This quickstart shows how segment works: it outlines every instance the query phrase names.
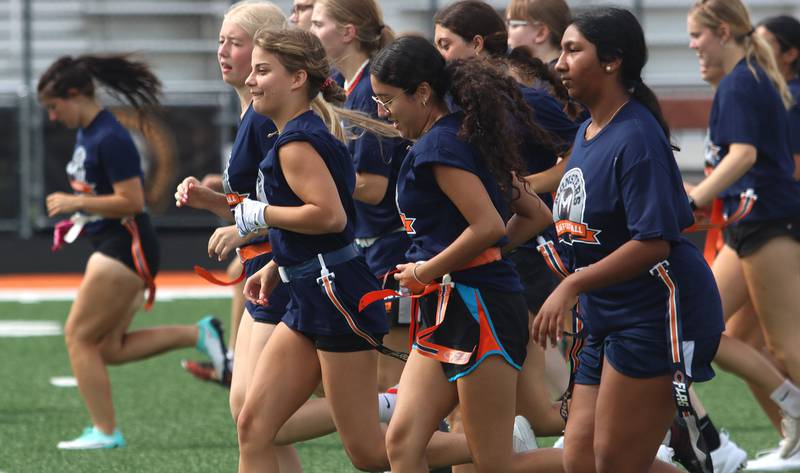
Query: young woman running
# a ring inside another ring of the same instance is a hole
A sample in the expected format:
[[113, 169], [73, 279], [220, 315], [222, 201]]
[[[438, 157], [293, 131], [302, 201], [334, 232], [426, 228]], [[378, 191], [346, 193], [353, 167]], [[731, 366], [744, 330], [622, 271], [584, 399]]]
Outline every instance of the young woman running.
[[[538, 471], [531, 468], [560, 468], [560, 453], [551, 451], [513, 455], [511, 428], [514, 422], [517, 376], [525, 357], [527, 317], [521, 283], [509, 259], [501, 255], [501, 248], [511, 250], [548, 226], [549, 211], [512, 172], [522, 172], [519, 150], [520, 140], [515, 134], [518, 122], [534, 129], [529, 109], [523, 105], [519, 85], [492, 66], [478, 61], [464, 61], [448, 66], [432, 44], [420, 37], [402, 37], [376, 55], [371, 67], [372, 85], [380, 114], [393, 122], [404, 138], [416, 141], [404, 160], [398, 179], [397, 202], [401, 217], [413, 244], [405, 255], [410, 263], [399, 265], [395, 278], [413, 293], [434, 292], [420, 298], [421, 325], [400, 382], [398, 403], [387, 434], [387, 447], [394, 472], [428, 471], [424, 451], [441, 419], [458, 404], [477, 471]], [[445, 99], [448, 93], [461, 112], [450, 114]]]
[[[479, 57], [488, 60], [504, 70], [508, 70], [506, 59], [506, 31], [504, 21], [488, 3], [475, 0], [463, 0], [451, 4], [439, 11], [434, 18], [435, 26], [435, 45], [446, 61]], [[544, 90], [520, 86], [523, 98], [533, 111], [533, 121], [537, 126], [536, 130], [526, 133], [520, 153], [524, 166], [524, 176], [544, 171], [555, 165], [559, 155], [567, 154], [579, 127], [562, 112], [562, 105]], [[518, 412], [529, 420], [538, 435], [558, 435], [563, 431], [564, 423], [545, 383], [544, 369], [545, 353], [530, 340], [527, 349], [528, 356], [521, 372], [517, 397], [519, 401]], [[524, 294], [531, 321], [547, 297], [557, 284], [556, 279], [536, 249], [537, 244], [534, 238], [509, 254], [509, 258], [514, 262], [525, 288]], [[556, 87], [560, 85], [547, 68], [541, 68], [542, 79], [547, 80]], [[548, 193], [540, 193], [539, 196], [548, 208], [552, 206], [552, 196]], [[563, 360], [562, 356], [554, 351], [549, 357]], [[567, 370], [561, 361], [561, 369], [565, 374]]]
[[[222, 179], [224, 194], [201, 185], [195, 178], [187, 178], [178, 187], [175, 204], [208, 210], [233, 223], [233, 210], [237, 204], [247, 197], [256, 195], [256, 185], [259, 174], [258, 166], [277, 140], [277, 129], [272, 120], [254, 110], [250, 91], [245, 82], [250, 73], [254, 34], [260, 30], [277, 30], [286, 27], [286, 20], [279, 8], [270, 2], [241, 2], [232, 6], [225, 14], [219, 35], [218, 55], [223, 80], [235, 89], [241, 104], [241, 120]], [[256, 363], [264, 346], [285, 313], [289, 298], [288, 287], [280, 284], [272, 293], [269, 305], [259, 305], [247, 300], [238, 330], [235, 347], [236, 361], [233, 365], [233, 374], [229, 399], [233, 421], [237, 422]], [[252, 276], [272, 259], [272, 251], [266, 232], [254, 233], [241, 237], [234, 225], [217, 228], [209, 240], [208, 255], [222, 259], [235, 250], [243, 262], [246, 276]], [[292, 446], [282, 446], [276, 451], [283, 472], [301, 471], [300, 460]]]
[[[363, 252], [367, 265], [385, 289], [398, 289], [397, 281], [387, 275], [404, 261], [404, 254], [410, 243], [399, 217], [395, 201], [395, 190], [398, 171], [410, 143], [399, 138], [383, 139], [362, 130], [352, 129], [348, 149], [353, 157], [356, 174], [354, 201], [356, 216], [354, 231], [357, 245]], [[344, 87], [347, 97], [343, 108], [363, 112], [377, 118], [376, 110], [369, 78], [370, 59], [380, 49], [389, 44], [394, 36], [390, 28], [384, 24], [380, 8], [374, 0], [317, 0], [313, 10], [310, 31], [319, 38], [332, 64], [344, 76]], [[384, 339], [385, 345], [395, 350], [408, 351], [408, 328], [411, 320], [410, 305], [407, 299], [392, 301], [387, 308], [390, 321], [390, 331]], [[393, 357], [379, 357], [379, 388], [384, 391], [398, 383], [404, 364]]]
[[[298, 29], [257, 33], [251, 71], [247, 83], [254, 97], [253, 109], [272, 118], [280, 132], [278, 140], [260, 166], [261, 183], [257, 188], [259, 201], [246, 199], [236, 207], [236, 222], [241, 234], [268, 227], [275, 259], [247, 280], [245, 292], [251, 302], [266, 303], [274, 286], [281, 280], [288, 282], [291, 300], [287, 313], [270, 338], [258, 360], [237, 425], [240, 445], [240, 471], [277, 472], [274, 444], [278, 431], [307, 399], [321, 378], [336, 426], [348, 455], [357, 468], [372, 471], [388, 468], [384, 438], [378, 422], [376, 349], [388, 350], [379, 342], [388, 329], [384, 308], [372, 305], [358, 315], [358, 302], [363, 295], [380, 287], [353, 242], [355, 170], [345, 145], [329, 132], [320, 115], [330, 124], [337, 124], [343, 118], [365, 129], [368, 121], [354, 112], [333, 109], [318, 96], [321, 91], [327, 101], [342, 99], [342, 91], [329, 77], [330, 71], [323, 47], [315, 36]], [[462, 435], [441, 434], [431, 448], [431, 464], [445, 465], [469, 462], [469, 452]], [[369, 127], [392, 129], [377, 121]]]
[[[800, 217], [800, 185], [793, 178], [794, 164], [789, 145], [789, 127], [786, 109], [791, 103], [791, 96], [767, 43], [754, 32], [746, 7], [737, 0], [728, 2], [712, 1], [696, 2], [688, 16], [690, 46], [697, 51], [701, 65], [722, 67], [726, 74], [720, 83], [713, 102], [709, 128], [713, 146], [712, 173], [689, 192], [695, 206], [704, 207], [719, 195], [726, 218], [724, 234], [725, 243], [714, 261], [713, 269], [722, 299], [724, 314], [729, 317], [750, 299], [760, 320], [770, 350], [785, 367], [790, 379], [797, 382], [800, 373], [800, 336], [791, 312], [799, 301], [800, 277], [791, 268], [789, 262], [800, 258], [800, 246], [796, 220]], [[789, 455], [798, 448], [797, 422], [786, 422], [780, 455]]]
[[89, 55], [77, 57], [63, 56], [50, 66], [40, 78], [37, 89], [39, 100], [47, 110], [49, 119], [78, 130], [76, 145], [66, 171], [75, 194], [57, 192], [47, 196], [48, 215], [72, 214], [76, 226], [85, 223], [83, 230], [91, 240], [93, 251], [87, 262], [85, 273], [65, 326], [65, 339], [74, 375], [93, 424], [74, 440], [59, 442], [58, 449], [94, 449], [122, 447], [126, 444], [116, 424], [107, 366], [138, 360], [174, 349], [195, 346], [221, 366], [225, 359], [225, 347], [219, 321], [210, 317], [201, 320], [197, 325], [155, 327], [129, 332], [130, 323], [142, 303], [143, 289], [149, 289], [147, 308], [153, 301], [155, 288], [154, 281], [159, 265], [159, 249], [156, 234], [146, 211], [140, 157], [129, 133], [95, 97], [95, 81], [122, 97], [142, 114], [146, 108], [158, 106], [160, 83], [145, 64], [120, 56], [99, 57]]
[[573, 250], [576, 266], [583, 269], [567, 276], [545, 302], [534, 322], [533, 338], [543, 345], [555, 342], [562, 337], [563, 315], [578, 302], [585, 333], [565, 434], [564, 468], [568, 471], [595, 472], [679, 471], [670, 465], [653, 460], [677, 408], [690, 415], [685, 389], [694, 381], [705, 381], [714, 376], [711, 364], [724, 324], [714, 279], [698, 250], [680, 234], [693, 220], [669, 141], [669, 132], [653, 92], [642, 82], [641, 73], [648, 55], [642, 28], [628, 10], [609, 7], [591, 9], [576, 17], [563, 36], [563, 52], [556, 66], [572, 97], [587, 106], [592, 116], [578, 131], [570, 161], [555, 198], [554, 217], [560, 240]]

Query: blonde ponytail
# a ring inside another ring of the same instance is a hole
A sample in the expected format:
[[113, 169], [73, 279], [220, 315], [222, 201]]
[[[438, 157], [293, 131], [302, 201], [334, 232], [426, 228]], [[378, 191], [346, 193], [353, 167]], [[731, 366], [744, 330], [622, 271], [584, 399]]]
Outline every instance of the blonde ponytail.
[[768, 43], [762, 36], [755, 34], [749, 34], [744, 39], [743, 44], [748, 67], [755, 76], [757, 72], [750, 62], [753, 58], [762, 68], [778, 91], [783, 102], [784, 106], [787, 110], [791, 109], [794, 104], [794, 99], [790, 91], [783, 75], [778, 68], [775, 58]]

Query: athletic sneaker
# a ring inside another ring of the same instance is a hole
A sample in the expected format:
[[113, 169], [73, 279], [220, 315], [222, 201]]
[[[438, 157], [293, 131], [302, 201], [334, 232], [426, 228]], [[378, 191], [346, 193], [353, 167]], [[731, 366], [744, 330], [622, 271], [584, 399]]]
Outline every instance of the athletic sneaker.
[[220, 382], [230, 375], [230, 368], [226, 354], [227, 354], [221, 322], [216, 318], [212, 316], [206, 316], [197, 323], [198, 329], [198, 338], [196, 348], [202, 353], [209, 357], [216, 373], [221, 373]]
[[800, 450], [800, 424], [800, 419], [791, 417], [787, 414], [782, 412], [781, 430], [783, 437], [779, 445], [779, 456], [782, 458], [787, 458], [792, 456]]
[[759, 453], [756, 459], [748, 461], [745, 471], [760, 471], [765, 472], [788, 471], [795, 471], [800, 470], [800, 452], [796, 453], [788, 458], [780, 458], [780, 448]]
[[107, 435], [95, 427], [87, 427], [79, 437], [75, 439], [66, 441], [62, 441], [57, 444], [57, 448], [67, 450], [78, 450], [101, 449], [120, 448], [125, 447], [125, 442], [120, 430], [115, 430], [112, 435]]
[[521, 453], [532, 450], [537, 449], [538, 445], [534, 433], [528, 420], [523, 416], [516, 416], [514, 420], [513, 439], [513, 449], [515, 453]]
[[220, 379], [212, 363], [208, 361], [188, 360], [181, 360], [181, 366], [189, 373], [196, 378], [205, 381], [222, 384], [225, 387], [229, 389], [231, 384], [231, 370], [229, 370], [228, 375], [224, 379]]
[[747, 464], [747, 453], [732, 441], [726, 431], [720, 430], [720, 447], [710, 453], [715, 473], [734, 473], [744, 468]]

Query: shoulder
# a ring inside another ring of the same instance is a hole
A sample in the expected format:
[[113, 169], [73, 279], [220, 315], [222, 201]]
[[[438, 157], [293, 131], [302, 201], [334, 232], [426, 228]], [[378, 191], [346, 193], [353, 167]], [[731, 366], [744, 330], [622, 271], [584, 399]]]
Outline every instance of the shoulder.
[[665, 159], [671, 157], [670, 145], [662, 128], [651, 112], [638, 101], [632, 100], [621, 117], [610, 143], [616, 150], [619, 158], [623, 158], [629, 166], [645, 159], [652, 158]]

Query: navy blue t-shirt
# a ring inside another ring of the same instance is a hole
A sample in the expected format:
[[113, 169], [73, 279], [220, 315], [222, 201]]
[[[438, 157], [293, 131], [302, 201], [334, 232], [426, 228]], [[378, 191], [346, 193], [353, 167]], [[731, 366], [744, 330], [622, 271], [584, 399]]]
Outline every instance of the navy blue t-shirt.
[[[103, 108], [86, 128], [78, 129], [75, 146], [72, 158], [65, 168], [71, 185], [76, 194], [107, 195], [113, 194], [113, 184], [137, 176], [144, 182], [140, 156], [129, 133], [119, 122], [109, 110]], [[105, 229], [108, 224], [120, 220], [107, 218], [86, 224], [84, 228], [88, 234], [95, 234]]]
[[753, 145], [757, 151], [756, 163], [747, 173], [718, 196], [723, 199], [725, 214], [732, 215], [740, 205], [740, 194], [752, 188], [758, 196], [752, 211], [739, 222], [766, 221], [800, 216], [800, 184], [793, 179], [794, 161], [790, 149], [788, 117], [778, 92], [764, 71], [753, 60], [752, 64], [758, 75], [757, 80], [743, 58], [729, 74], [722, 79], [713, 100], [710, 118], [710, 136], [716, 156], [712, 165], [717, 166], [728, 153], [730, 145], [736, 143]]
[[[406, 254], [407, 261], [413, 262], [431, 259], [455, 241], [468, 226], [467, 221], [453, 203], [439, 187], [433, 172], [433, 166], [440, 165], [463, 169], [479, 177], [498, 212], [505, 221], [510, 217], [505, 197], [501, 193], [496, 180], [479, 157], [475, 148], [457, 136], [464, 115], [457, 111], [440, 119], [410, 149], [401, 168], [397, 188], [397, 205], [407, 232], [411, 236], [412, 243]], [[451, 272], [451, 276], [455, 282], [478, 288], [487, 288], [505, 292], [515, 292], [523, 290], [519, 278], [511, 260], [503, 256], [502, 260], [462, 271]], [[504, 237], [494, 245], [500, 247], [508, 242]]]
[[[356, 218], [354, 231], [357, 238], [374, 238], [382, 236], [388, 236], [394, 231], [402, 227], [394, 200], [394, 192], [400, 167], [410, 143], [400, 138], [383, 138], [356, 128], [350, 130], [357, 138], [348, 141], [348, 148], [353, 158], [356, 172], [380, 175], [388, 179], [387, 191], [379, 204], [373, 205], [355, 200]], [[365, 257], [370, 270], [378, 277], [395, 268], [396, 265], [405, 261], [404, 255], [411, 241], [401, 233], [390, 238], [382, 238], [375, 243], [378, 247], [365, 251]], [[353, 85], [344, 105], [347, 109], [361, 111], [378, 120], [376, 103], [370, 98], [374, 95], [369, 74], [368, 63]]]
[[800, 78], [796, 78], [788, 82], [788, 86], [795, 101], [795, 103], [789, 111], [789, 125], [790, 129], [789, 134], [791, 142], [791, 152], [794, 154], [800, 154]]
[[355, 217], [352, 194], [355, 186], [355, 174], [352, 161], [345, 146], [330, 133], [321, 118], [311, 111], [307, 111], [288, 122], [273, 147], [259, 166], [259, 175], [260, 185], [257, 184], [259, 200], [278, 206], [301, 206], [305, 203], [292, 191], [285, 178], [278, 157], [281, 146], [294, 141], [303, 141], [309, 143], [323, 159], [336, 185], [339, 197], [347, 216], [347, 224], [342, 232], [318, 235], [304, 234], [278, 228], [269, 228], [269, 236], [275, 261], [282, 266], [292, 266], [306, 261], [321, 253], [327, 253], [341, 248], [353, 242], [353, 221]]
[[[615, 118], [590, 140], [584, 138], [588, 122], [584, 123], [578, 131], [568, 167], [559, 185], [553, 209], [553, 215], [561, 243], [571, 245], [576, 267], [585, 267], [601, 260], [631, 240], [664, 239], [672, 245], [668, 259], [679, 289], [685, 339], [695, 339], [719, 334], [724, 329], [720, 312], [713, 317], [705, 313], [711, 297], [719, 297], [712, 275], [698, 250], [681, 235], [681, 231], [694, 222], [682, 184], [682, 179], [667, 139], [653, 115], [640, 103], [632, 98], [618, 113]], [[666, 336], [664, 324], [667, 307], [667, 293], [663, 282], [646, 271], [632, 279], [580, 295], [581, 310], [591, 333], [601, 336], [618, 329], [642, 328], [641, 337], [649, 338]]]
[[[259, 165], [273, 146], [277, 139], [277, 129], [274, 123], [268, 118], [255, 112], [251, 103], [245, 112], [240, 123], [222, 179], [223, 188], [232, 210], [243, 198], [256, 199], [256, 186]], [[265, 236], [252, 239], [248, 244], [253, 244], [267, 241], [269, 237]]]

